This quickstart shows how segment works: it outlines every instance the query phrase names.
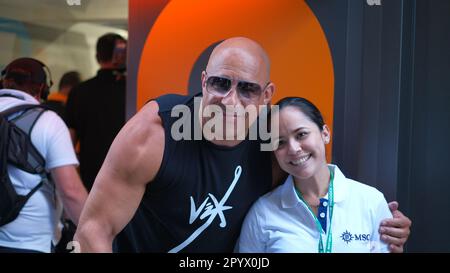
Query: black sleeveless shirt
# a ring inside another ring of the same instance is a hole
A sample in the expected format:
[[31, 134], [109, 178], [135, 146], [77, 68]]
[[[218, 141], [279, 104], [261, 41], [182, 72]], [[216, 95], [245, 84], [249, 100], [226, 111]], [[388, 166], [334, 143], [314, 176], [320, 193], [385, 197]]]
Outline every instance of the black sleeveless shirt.
[[116, 238], [113, 249], [118, 252], [232, 252], [239, 235], [243, 219], [254, 201], [270, 190], [272, 179], [271, 159], [270, 152], [260, 152], [260, 141], [246, 139], [234, 147], [218, 146], [206, 140], [174, 140], [171, 135], [171, 127], [179, 117], [171, 117], [171, 110], [175, 105], [184, 104], [191, 110], [190, 122], [197, 122], [198, 113], [194, 113], [194, 96], [165, 95], [155, 100], [159, 106], [159, 112], [165, 131], [165, 144], [162, 164], [154, 180], [149, 183], [143, 198], [132, 220]]

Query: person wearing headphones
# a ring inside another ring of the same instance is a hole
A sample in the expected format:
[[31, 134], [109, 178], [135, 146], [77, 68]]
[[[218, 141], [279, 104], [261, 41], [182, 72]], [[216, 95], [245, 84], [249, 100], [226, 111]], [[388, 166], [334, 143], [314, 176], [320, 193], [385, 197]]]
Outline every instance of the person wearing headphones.
[[[87, 192], [82, 183], [76, 170], [78, 162], [73, 149], [69, 132], [64, 122], [55, 112], [45, 110], [36, 120], [29, 134], [31, 142], [38, 152], [45, 159], [45, 168], [52, 178], [49, 182], [45, 182], [30, 197], [16, 218], [10, 222], [0, 226], [0, 253], [31, 252], [52, 252], [52, 243], [59, 219], [58, 211], [62, 204], [71, 220], [77, 224], [83, 206], [87, 197]], [[3, 87], [0, 91], [0, 113], [10, 121], [15, 122], [30, 111], [25, 110], [6, 115], [5, 111], [10, 110], [20, 105], [39, 105], [41, 100], [45, 100], [51, 86], [51, 77], [48, 68], [40, 61], [30, 58], [19, 58], [10, 63], [2, 73], [2, 83]], [[8, 163], [7, 170], [11, 183], [18, 194], [26, 195], [42, 181], [40, 174], [30, 174]]]

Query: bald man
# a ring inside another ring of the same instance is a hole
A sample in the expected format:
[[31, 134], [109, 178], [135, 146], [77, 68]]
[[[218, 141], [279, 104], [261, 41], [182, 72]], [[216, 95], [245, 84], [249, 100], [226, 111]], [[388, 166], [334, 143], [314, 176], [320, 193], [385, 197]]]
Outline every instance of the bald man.
[[[255, 118], [240, 110], [269, 104], [276, 86], [270, 81], [270, 65], [268, 56], [259, 44], [249, 39], [240, 37], [226, 40], [217, 46], [212, 53], [206, 68], [201, 74], [202, 92], [194, 96], [165, 95], [150, 102], [126, 124], [116, 138], [96, 179], [81, 218], [76, 238], [83, 252], [108, 252], [112, 250], [112, 242], [115, 237], [115, 251], [123, 252], [232, 252], [240, 232], [242, 222], [252, 203], [284, 178], [276, 161], [272, 162], [271, 153], [261, 151], [261, 141], [247, 138], [249, 124], [255, 124]], [[397, 211], [400, 216], [388, 223], [387, 232], [389, 242], [401, 249], [409, 233], [409, 220]], [[184, 118], [183, 123], [189, 125], [187, 137], [181, 138], [173, 128], [179, 121]], [[246, 125], [243, 139], [235, 128], [242, 121]], [[181, 117], [175, 109], [187, 110], [192, 114]], [[213, 118], [216, 125], [216, 129], [204, 130]]]

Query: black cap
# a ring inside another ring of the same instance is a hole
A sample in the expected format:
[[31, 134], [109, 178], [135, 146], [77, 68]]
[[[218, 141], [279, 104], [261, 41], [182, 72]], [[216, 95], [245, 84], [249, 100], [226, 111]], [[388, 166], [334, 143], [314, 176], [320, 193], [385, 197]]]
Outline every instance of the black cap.
[[36, 59], [30, 58], [19, 58], [10, 63], [2, 72], [2, 76], [6, 78], [19, 78], [26, 82], [31, 82], [39, 84], [47, 84], [47, 78], [46, 74], [44, 70], [44, 64]]

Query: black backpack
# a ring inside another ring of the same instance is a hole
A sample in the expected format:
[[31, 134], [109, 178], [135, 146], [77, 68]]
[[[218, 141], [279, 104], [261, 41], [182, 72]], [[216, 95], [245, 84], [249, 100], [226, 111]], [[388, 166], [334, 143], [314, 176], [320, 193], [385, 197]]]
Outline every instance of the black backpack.
[[[0, 227], [15, 220], [30, 197], [46, 182], [50, 182], [50, 176], [45, 169], [45, 160], [32, 143], [30, 138], [31, 132], [37, 120], [48, 108], [38, 105], [20, 105], [9, 109], [0, 113], [0, 210]], [[41, 182], [36, 186], [26, 195], [18, 195], [10, 179], [7, 168], [8, 163], [26, 172], [33, 174], [39, 174], [41, 177]], [[6, 119], [14, 113], [21, 113], [14, 117], [10, 120]]]

